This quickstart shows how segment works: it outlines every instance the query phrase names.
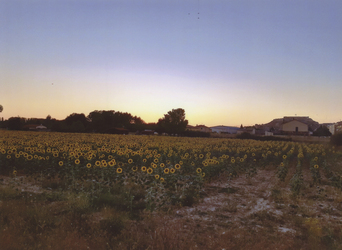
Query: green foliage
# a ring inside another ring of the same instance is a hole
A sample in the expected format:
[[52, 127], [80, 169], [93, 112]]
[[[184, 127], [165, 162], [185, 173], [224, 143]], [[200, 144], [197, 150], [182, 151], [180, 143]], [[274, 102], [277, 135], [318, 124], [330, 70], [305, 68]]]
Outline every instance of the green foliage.
[[288, 169], [286, 165], [285, 164], [282, 166], [280, 165], [277, 170], [277, 177], [283, 182], [284, 182], [288, 172]]
[[304, 183], [303, 179], [302, 170], [301, 162], [299, 161], [296, 168], [296, 172], [293, 176], [290, 181], [290, 185], [292, 193], [293, 196], [295, 197], [299, 195]]
[[329, 130], [326, 126], [322, 126], [322, 124], [317, 130], [313, 132], [313, 136], [331, 136], [331, 132]]
[[177, 109], [173, 109], [163, 116], [165, 117], [158, 120], [158, 128], [160, 132], [165, 132], [169, 134], [180, 134], [184, 132], [188, 124], [188, 120], [185, 119], [185, 110], [180, 108]]

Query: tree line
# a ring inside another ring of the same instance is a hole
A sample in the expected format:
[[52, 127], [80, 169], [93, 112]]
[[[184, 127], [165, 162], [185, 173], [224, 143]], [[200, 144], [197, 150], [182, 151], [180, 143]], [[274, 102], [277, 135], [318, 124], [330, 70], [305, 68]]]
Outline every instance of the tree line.
[[155, 123], [147, 123], [138, 116], [134, 116], [130, 113], [111, 110], [97, 110], [90, 112], [87, 117], [84, 113], [72, 113], [62, 120], [58, 120], [53, 118], [49, 115], [44, 119], [16, 117], [11, 117], [7, 120], [1, 121], [0, 127], [10, 130], [29, 130], [34, 125], [42, 125], [46, 127], [51, 131], [62, 132], [97, 133], [103, 133], [126, 134], [130, 132], [141, 133], [145, 131], [151, 131], [159, 133], [166, 133], [172, 135], [180, 135], [185, 132], [188, 121], [185, 117], [185, 110], [180, 108], [176, 109], [173, 109], [166, 114]]

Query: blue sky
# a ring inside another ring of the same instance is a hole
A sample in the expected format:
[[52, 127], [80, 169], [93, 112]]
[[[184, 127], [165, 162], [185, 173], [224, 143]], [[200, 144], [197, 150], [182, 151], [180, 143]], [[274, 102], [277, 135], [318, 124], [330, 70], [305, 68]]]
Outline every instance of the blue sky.
[[155, 122], [172, 108], [184, 108], [190, 124], [221, 125], [250, 125], [270, 122], [272, 119], [295, 114], [309, 116], [320, 123], [341, 121], [342, 91], [342, 1], [299, 0], [276, 0], [214, 0], [210, 1], [196, 0], [70, 0], [0, 0], [0, 103], [5, 108], [0, 116], [44, 117], [50, 114], [53, 118], [62, 119], [74, 112], [88, 114], [94, 110], [117, 110], [139, 116], [147, 122]]

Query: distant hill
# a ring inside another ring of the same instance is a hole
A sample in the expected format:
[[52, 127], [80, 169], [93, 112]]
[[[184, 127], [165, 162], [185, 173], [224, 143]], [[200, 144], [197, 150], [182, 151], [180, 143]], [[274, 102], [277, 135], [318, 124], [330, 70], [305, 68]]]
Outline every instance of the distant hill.
[[296, 117], [286, 117], [273, 119], [271, 122], [264, 124], [260, 125], [256, 125], [257, 128], [261, 128], [267, 131], [268, 131], [272, 128], [276, 131], [278, 131], [282, 129], [282, 124], [288, 122], [292, 120], [297, 120], [304, 123], [308, 125], [310, 131], [315, 131], [320, 125], [319, 123], [313, 120], [309, 117], [300, 117], [294, 116]]

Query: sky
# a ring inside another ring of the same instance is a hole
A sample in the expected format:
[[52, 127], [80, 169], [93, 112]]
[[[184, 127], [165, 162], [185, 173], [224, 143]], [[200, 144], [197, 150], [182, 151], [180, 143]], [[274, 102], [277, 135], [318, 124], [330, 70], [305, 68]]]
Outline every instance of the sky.
[[112, 110], [130, 113], [141, 118], [146, 122], [156, 122], [172, 109], [183, 108], [190, 125], [202, 124], [209, 126], [222, 125], [233, 126], [263, 124], [284, 116], [307, 116], [320, 123], [336, 122], [342, 120], [342, 1], [338, 0], [140, 0], [0, 0], [0, 103], [4, 109], [0, 116], [6, 119], [14, 116], [44, 118], [49, 115], [53, 118], [62, 119], [73, 113], [82, 113], [86, 115], [95, 110]]

